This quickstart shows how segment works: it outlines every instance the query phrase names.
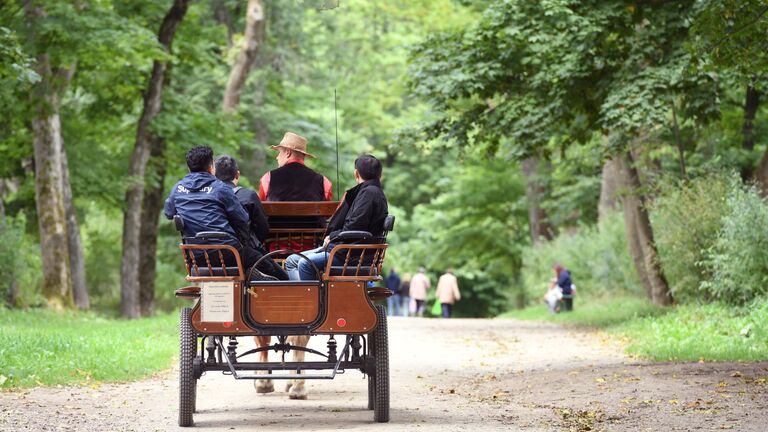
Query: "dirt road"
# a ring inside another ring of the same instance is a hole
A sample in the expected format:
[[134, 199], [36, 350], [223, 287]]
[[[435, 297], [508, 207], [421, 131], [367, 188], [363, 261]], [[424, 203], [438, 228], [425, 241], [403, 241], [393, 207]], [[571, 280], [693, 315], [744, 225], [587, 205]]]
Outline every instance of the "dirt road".
[[[309, 382], [309, 400], [289, 400], [283, 391], [257, 396], [250, 382], [211, 373], [203, 377], [198, 388], [198, 408], [194, 430], [205, 431], [309, 431], [320, 430], [391, 431], [552, 430], [663, 431], [712, 430], [765, 431], [768, 420], [768, 363], [733, 364], [726, 363], [651, 364], [622, 356], [620, 346], [596, 333], [548, 324], [507, 320], [437, 320], [394, 318], [390, 322], [391, 380], [391, 423], [373, 424], [371, 411], [365, 410], [367, 386], [360, 373], [352, 371], [331, 381]], [[103, 385], [95, 389], [87, 387], [42, 388], [0, 393], [0, 431], [176, 431], [178, 389], [174, 370], [153, 378], [136, 383]], [[310, 346], [323, 347], [325, 338], [314, 338]]]

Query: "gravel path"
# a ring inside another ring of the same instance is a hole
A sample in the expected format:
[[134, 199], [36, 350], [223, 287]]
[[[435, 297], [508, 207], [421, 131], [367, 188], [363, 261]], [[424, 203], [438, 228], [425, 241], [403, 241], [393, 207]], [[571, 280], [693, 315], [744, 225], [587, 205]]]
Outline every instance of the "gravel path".
[[[250, 381], [238, 381], [212, 372], [202, 378], [198, 387], [198, 411], [195, 415], [195, 429], [200, 431], [401, 430], [431, 431], [512, 430], [632, 431], [713, 430], [765, 431], [768, 423], [768, 363], [644, 363], [624, 356], [618, 343], [596, 333], [549, 324], [508, 320], [439, 320], [396, 318], [390, 320], [391, 393], [391, 423], [373, 424], [373, 413], [365, 409], [368, 388], [360, 373], [352, 370], [332, 381], [309, 381], [309, 400], [289, 400], [279, 384], [277, 393], [257, 396]], [[164, 431], [187, 430], [176, 427], [178, 394], [176, 371], [169, 371], [141, 382], [84, 387], [41, 388], [0, 393], [0, 431]], [[309, 344], [322, 349], [326, 338], [316, 337]]]

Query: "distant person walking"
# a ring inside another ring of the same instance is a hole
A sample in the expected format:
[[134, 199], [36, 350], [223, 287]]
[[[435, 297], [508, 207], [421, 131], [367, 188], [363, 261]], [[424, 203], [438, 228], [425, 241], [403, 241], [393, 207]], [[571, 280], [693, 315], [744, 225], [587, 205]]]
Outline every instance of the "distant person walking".
[[410, 296], [415, 302], [415, 315], [420, 317], [423, 316], [428, 291], [431, 286], [431, 282], [426, 274], [426, 270], [424, 267], [420, 267], [418, 273], [411, 279], [410, 286]]
[[573, 296], [575, 293], [575, 286], [572, 281], [571, 274], [564, 266], [558, 263], [553, 266], [554, 271], [557, 279], [556, 284], [560, 289], [562, 296], [563, 311], [572, 311], [573, 307]]
[[393, 294], [387, 298], [388, 310], [388, 316], [400, 316], [400, 309], [402, 302], [400, 293], [401, 279], [394, 268], [390, 270], [390, 271], [385, 281], [386, 286]]
[[402, 316], [406, 317], [410, 315], [409, 313], [410, 299], [410, 285], [411, 277], [410, 273], [405, 273], [402, 279], [400, 286], [400, 292], [401, 304]]
[[450, 318], [452, 314], [452, 309], [455, 302], [459, 301], [461, 297], [456, 276], [453, 273], [451, 269], [447, 269], [445, 273], [439, 278], [436, 289], [436, 299], [441, 303], [442, 318]]

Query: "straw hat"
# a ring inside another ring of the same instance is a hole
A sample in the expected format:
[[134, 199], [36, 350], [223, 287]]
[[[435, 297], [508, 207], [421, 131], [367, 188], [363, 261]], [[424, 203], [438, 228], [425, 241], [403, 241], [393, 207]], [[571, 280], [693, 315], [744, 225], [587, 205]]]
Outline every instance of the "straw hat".
[[274, 149], [281, 147], [304, 154], [304, 155], [315, 158], [315, 156], [307, 152], [307, 139], [294, 133], [290, 132], [286, 132], [284, 136], [279, 144], [275, 146], [270, 146]]

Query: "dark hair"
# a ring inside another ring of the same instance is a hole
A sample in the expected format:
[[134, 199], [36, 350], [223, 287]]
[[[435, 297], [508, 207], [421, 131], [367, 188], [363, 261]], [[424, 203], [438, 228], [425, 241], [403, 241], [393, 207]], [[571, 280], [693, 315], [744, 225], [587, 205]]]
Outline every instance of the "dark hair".
[[216, 159], [215, 164], [215, 174], [218, 179], [225, 182], [232, 182], [236, 178], [238, 169], [239, 169], [237, 163], [235, 159], [227, 155], [222, 155]]
[[191, 172], [206, 172], [210, 166], [213, 165], [213, 150], [207, 146], [196, 146], [189, 150], [186, 155], [187, 166]]
[[380, 179], [382, 172], [382, 166], [380, 161], [372, 155], [360, 155], [355, 161], [354, 165], [362, 178], [364, 180]]

